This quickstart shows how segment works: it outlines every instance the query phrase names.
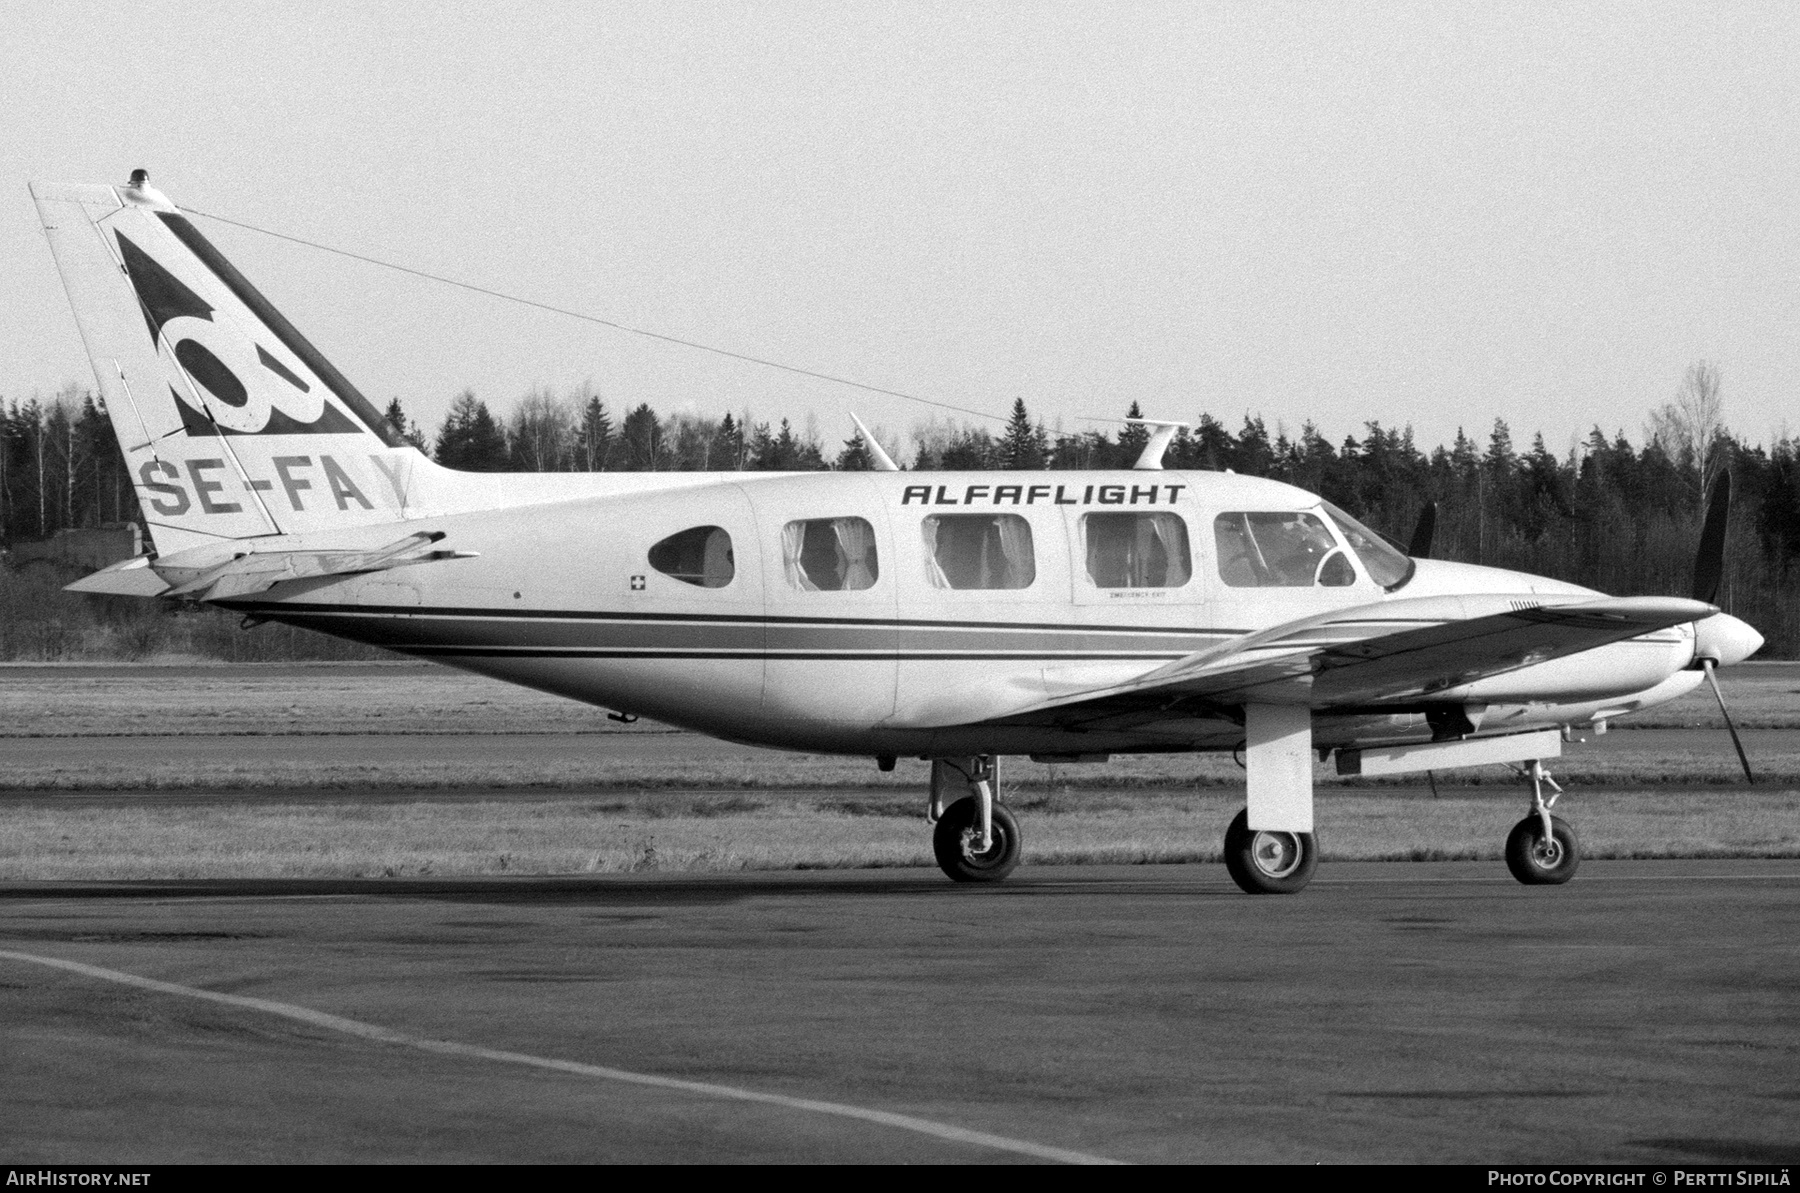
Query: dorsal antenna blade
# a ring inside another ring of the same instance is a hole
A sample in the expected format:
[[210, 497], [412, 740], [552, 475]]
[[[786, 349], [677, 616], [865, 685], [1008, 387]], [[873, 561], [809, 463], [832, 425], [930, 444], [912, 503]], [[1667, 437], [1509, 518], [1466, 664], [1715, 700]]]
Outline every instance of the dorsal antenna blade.
[[1129, 418], [1122, 420], [1128, 424], [1154, 428], [1137, 461], [1132, 466], [1132, 470], [1163, 470], [1163, 457], [1169, 445], [1180, 430], [1189, 426], [1187, 422], [1154, 420], [1138, 418]]
[[859, 431], [870, 454], [875, 471], [896, 472], [900, 470], [893, 460], [889, 457], [881, 445], [856, 414], [852, 412], [849, 416]]

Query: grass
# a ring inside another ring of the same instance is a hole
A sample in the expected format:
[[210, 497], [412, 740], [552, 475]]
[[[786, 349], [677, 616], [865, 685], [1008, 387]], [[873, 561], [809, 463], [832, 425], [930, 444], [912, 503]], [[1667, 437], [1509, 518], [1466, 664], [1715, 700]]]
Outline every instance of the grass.
[[[0, 755], [14, 743], [0, 788], [15, 793], [0, 803], [0, 880], [536, 874], [646, 870], [717, 871], [930, 865], [930, 835], [921, 818], [925, 765], [910, 759], [885, 776], [869, 760], [743, 750], [642, 752], [610, 749], [617, 735], [667, 731], [613, 726], [595, 709], [477, 677], [407, 664], [0, 668]], [[1724, 734], [1702, 755], [1678, 746], [1569, 754], [1556, 768], [1587, 857], [1800, 856], [1800, 751], [1765, 745], [1755, 755], [1763, 786], [1743, 790]], [[1103, 766], [1050, 766], [1007, 760], [1008, 801], [1021, 817], [1030, 863], [1216, 862], [1223, 828], [1242, 802], [1241, 772], [1224, 756], [1122, 756]], [[1326, 860], [1494, 860], [1527, 801], [1516, 777], [1499, 767], [1461, 773], [1437, 800], [1418, 790], [1419, 779], [1343, 782], [1322, 767], [1319, 818]], [[290, 738], [298, 734], [496, 736], [493, 757], [434, 760], [431, 747], [304, 763], [257, 751], [209, 750], [214, 762], [159, 758], [153, 741], [79, 763], [24, 761], [30, 737]], [[1794, 681], [1750, 665], [1727, 673], [1727, 697], [1747, 727], [1800, 728]], [[1702, 690], [1635, 723], [1664, 727], [1717, 726], [1710, 695]], [[533, 734], [591, 736], [593, 750], [533, 751]], [[332, 797], [337, 790], [378, 796], [368, 801]], [[103, 800], [54, 793], [111, 791]]]
[[[55, 799], [0, 807], [0, 880], [436, 876], [930, 866], [930, 837], [917, 800], [832, 796], [468, 800], [298, 803], [290, 802], [60, 806]], [[1588, 792], [1564, 805], [1582, 833], [1584, 857], [1597, 858], [1688, 857], [1800, 857], [1800, 792], [1756, 790], [1725, 797], [1663, 791]], [[1028, 862], [1043, 864], [1217, 862], [1222, 832], [1242, 797], [1222, 792], [1027, 796], [1011, 802], [1021, 822]], [[1506, 833], [1525, 811], [1522, 792], [1469, 794], [1437, 800], [1398, 793], [1333, 794], [1319, 802], [1320, 835], [1325, 860], [1498, 860]]]
[[[363, 663], [210, 664], [189, 662], [179, 665], [125, 667], [73, 664], [53, 666], [0, 665], [0, 736], [385, 734], [621, 732], [601, 710], [494, 680], [415, 662]], [[1721, 682], [1740, 728], [1800, 728], [1800, 686], [1785, 667], [1746, 664], [1721, 672]], [[1618, 727], [1663, 728], [1714, 726], [1721, 723], [1710, 692], [1703, 687], [1678, 700], [1618, 723]]]
[[[510, 749], [477, 759], [390, 758], [378, 761], [242, 756], [200, 761], [144, 755], [98, 759], [71, 766], [67, 761], [10, 762], [0, 774], [0, 792], [74, 791], [211, 792], [281, 795], [351, 791], [373, 793], [492, 792], [685, 793], [889, 792], [910, 799], [927, 784], [926, 764], [909, 758], [885, 775], [868, 759], [752, 750], [723, 757], [668, 758], [614, 757], [598, 742], [592, 754], [570, 759], [536, 757], [527, 749]], [[1223, 755], [1121, 755], [1102, 765], [1049, 765], [1008, 758], [1002, 768], [1007, 791], [1021, 797], [1070, 792], [1148, 792], [1191, 789], [1242, 789], [1243, 771]], [[1614, 757], [1574, 751], [1551, 765], [1557, 781], [1569, 787], [1739, 787], [1743, 777], [1723, 731], [1708, 752], [1695, 754], [1678, 744]], [[1758, 745], [1752, 762], [1763, 785], [1800, 785], [1800, 749]], [[1516, 788], [1521, 781], [1511, 768], [1498, 765], [1438, 775], [1440, 790]], [[1330, 764], [1314, 768], [1321, 789], [1376, 791], [1423, 786], [1421, 774], [1375, 779], [1341, 779]]]

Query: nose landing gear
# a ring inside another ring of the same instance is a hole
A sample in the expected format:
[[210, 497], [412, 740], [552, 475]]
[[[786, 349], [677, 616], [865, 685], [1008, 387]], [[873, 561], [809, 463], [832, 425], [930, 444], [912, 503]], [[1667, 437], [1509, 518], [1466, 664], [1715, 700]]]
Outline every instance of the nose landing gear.
[[[1552, 815], [1550, 811], [1562, 791], [1539, 760], [1532, 760], [1528, 771], [1533, 790], [1531, 812], [1513, 827], [1507, 838], [1505, 856], [1509, 872], [1520, 882], [1527, 885], [1554, 885], [1568, 882], [1575, 874], [1580, 861], [1579, 841], [1574, 829], [1566, 821]], [[1546, 799], [1544, 793], [1546, 784], [1555, 792]]]
[[[993, 882], [1005, 879], [1020, 862], [1021, 837], [1017, 821], [997, 799], [998, 769], [993, 756], [977, 756], [969, 758], [933, 759], [928, 821], [934, 822], [933, 847], [937, 863], [950, 879], [960, 882]], [[971, 793], [946, 805], [950, 794], [960, 785]]]

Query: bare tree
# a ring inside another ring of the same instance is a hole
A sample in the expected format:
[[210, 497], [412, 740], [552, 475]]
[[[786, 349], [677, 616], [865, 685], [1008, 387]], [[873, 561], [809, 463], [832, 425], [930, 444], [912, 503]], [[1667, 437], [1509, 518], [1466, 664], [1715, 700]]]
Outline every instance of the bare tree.
[[534, 386], [520, 401], [509, 420], [508, 435], [514, 465], [526, 471], [543, 472], [566, 471], [572, 463], [576, 418], [568, 403], [558, 399], [546, 386]]
[[1651, 413], [1647, 434], [1673, 459], [1689, 471], [1698, 487], [1700, 516], [1704, 517], [1704, 503], [1719, 473], [1725, 466], [1726, 453], [1721, 446], [1727, 434], [1722, 415], [1721, 376], [1717, 363], [1701, 360], [1688, 367], [1674, 399]]

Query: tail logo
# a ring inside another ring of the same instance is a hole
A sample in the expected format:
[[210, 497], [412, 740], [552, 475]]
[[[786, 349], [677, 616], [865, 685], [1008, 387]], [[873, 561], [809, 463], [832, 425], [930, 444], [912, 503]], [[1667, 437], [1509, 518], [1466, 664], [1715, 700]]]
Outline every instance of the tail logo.
[[175, 375], [170, 386], [187, 433], [193, 436], [330, 434], [358, 434], [363, 429], [324, 398], [323, 388], [306, 379], [304, 365], [286, 362], [253, 339], [256, 323], [242, 330], [222, 325], [214, 310], [198, 293], [121, 233], [115, 234], [157, 352]]

